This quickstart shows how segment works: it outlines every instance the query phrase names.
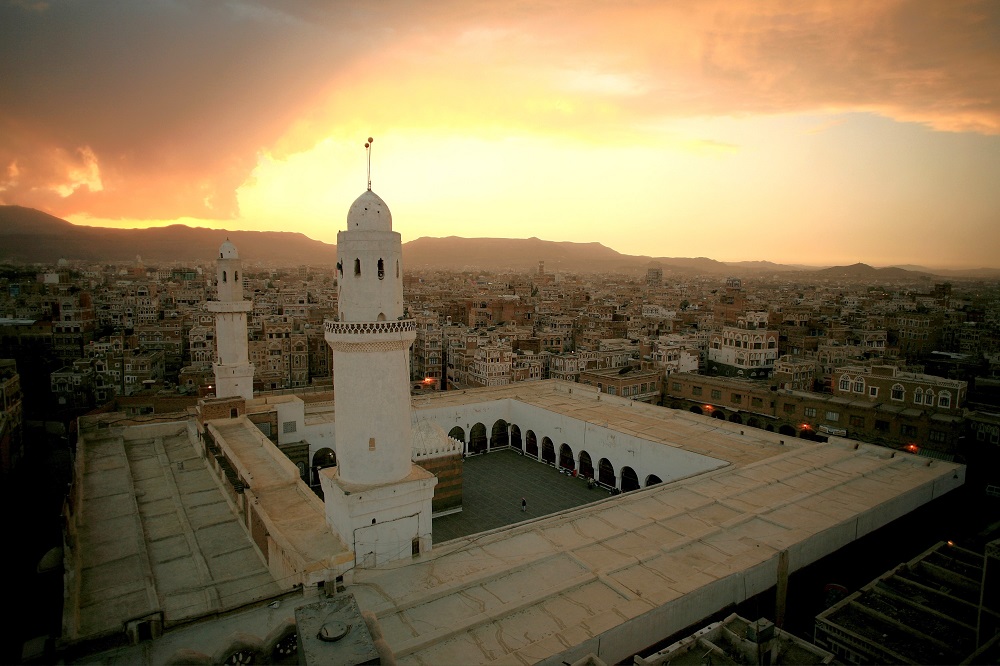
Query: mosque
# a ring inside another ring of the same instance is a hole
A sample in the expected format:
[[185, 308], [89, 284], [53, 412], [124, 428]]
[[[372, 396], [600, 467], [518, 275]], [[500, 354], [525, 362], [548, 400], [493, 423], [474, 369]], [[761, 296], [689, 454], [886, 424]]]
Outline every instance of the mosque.
[[[794, 572], [962, 485], [966, 468], [839, 438], [817, 443], [599, 393], [588, 386], [551, 380], [411, 397], [406, 367], [416, 327], [403, 308], [401, 237], [393, 229], [389, 207], [368, 187], [348, 210], [346, 229], [338, 233], [339, 316], [324, 325], [335, 368], [334, 402], [315, 402], [298, 395], [253, 397], [245, 313], [238, 249], [226, 240], [217, 259], [218, 300], [208, 304], [217, 324], [216, 394], [186, 412], [146, 418], [107, 413], [81, 419], [73, 486], [66, 509], [65, 594], [61, 655], [69, 661], [97, 656], [107, 663], [402, 663], [425, 664], [528, 663], [616, 663], [726, 607], [773, 588]], [[467, 537], [435, 542], [434, 514], [458, 509], [465, 435], [478, 425], [501, 435], [493, 442], [553, 464], [585, 471], [626, 492], [583, 506]], [[309, 460], [324, 448], [335, 452], [336, 465], [318, 471], [323, 500], [307, 485], [309, 474], [286, 455], [297, 447]]]

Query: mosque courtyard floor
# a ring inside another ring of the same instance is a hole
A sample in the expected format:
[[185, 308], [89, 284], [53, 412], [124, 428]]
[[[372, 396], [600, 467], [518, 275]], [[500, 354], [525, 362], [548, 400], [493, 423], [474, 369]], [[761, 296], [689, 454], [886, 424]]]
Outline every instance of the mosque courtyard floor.
[[[434, 544], [545, 516], [557, 512], [608, 498], [610, 492], [599, 487], [588, 489], [586, 481], [563, 474], [550, 465], [541, 463], [532, 457], [521, 455], [511, 448], [466, 458], [463, 464], [463, 511], [435, 518], [432, 523]], [[526, 512], [521, 510], [521, 499], [526, 499]]]

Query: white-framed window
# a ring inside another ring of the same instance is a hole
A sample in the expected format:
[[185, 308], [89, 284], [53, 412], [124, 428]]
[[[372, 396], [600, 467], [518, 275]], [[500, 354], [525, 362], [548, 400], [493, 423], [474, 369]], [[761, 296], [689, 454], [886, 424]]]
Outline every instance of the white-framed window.
[[284, 434], [293, 433], [297, 431], [297, 425], [296, 421], [287, 421], [282, 423], [282, 429]]
[[877, 397], [879, 389], [875, 386], [871, 386], [870, 388], [869, 386], [869, 396], [872, 397]]
[[863, 394], [865, 391], [865, 383], [863, 378], [859, 377], [855, 379], [853, 385], [853, 392]]
[[915, 389], [914, 394], [913, 400], [914, 404], [923, 404], [923, 390], [919, 387]]
[[827, 411], [825, 416], [827, 421], [834, 422], [839, 422], [839, 412], [831, 411]]
[[849, 391], [851, 388], [851, 378], [845, 375], [840, 380], [839, 386], [840, 390], [845, 391]]
[[951, 396], [950, 392], [946, 391], [942, 391], [938, 397], [938, 406], [944, 408], [950, 408], [951, 404]]
[[902, 385], [897, 383], [892, 386], [891, 393], [891, 399], [898, 401], [903, 401], [905, 397], [905, 390]]

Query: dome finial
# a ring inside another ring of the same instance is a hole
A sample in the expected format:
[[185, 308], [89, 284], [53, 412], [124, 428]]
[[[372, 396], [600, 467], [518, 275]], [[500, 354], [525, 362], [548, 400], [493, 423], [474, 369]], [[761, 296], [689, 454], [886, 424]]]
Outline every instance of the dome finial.
[[371, 191], [371, 149], [373, 141], [373, 137], [369, 137], [365, 145], [367, 155], [368, 169], [367, 173], [368, 177], [368, 185], [367, 187], [368, 191]]

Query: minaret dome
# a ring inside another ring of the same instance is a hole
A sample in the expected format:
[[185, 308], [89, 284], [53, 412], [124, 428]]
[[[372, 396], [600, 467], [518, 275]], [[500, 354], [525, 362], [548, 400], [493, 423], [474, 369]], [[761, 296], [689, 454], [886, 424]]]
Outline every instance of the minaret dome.
[[392, 218], [388, 207], [384, 201], [371, 190], [367, 190], [358, 197], [350, 207], [347, 218], [347, 230], [352, 231], [358, 230], [373, 231], [392, 231]]

